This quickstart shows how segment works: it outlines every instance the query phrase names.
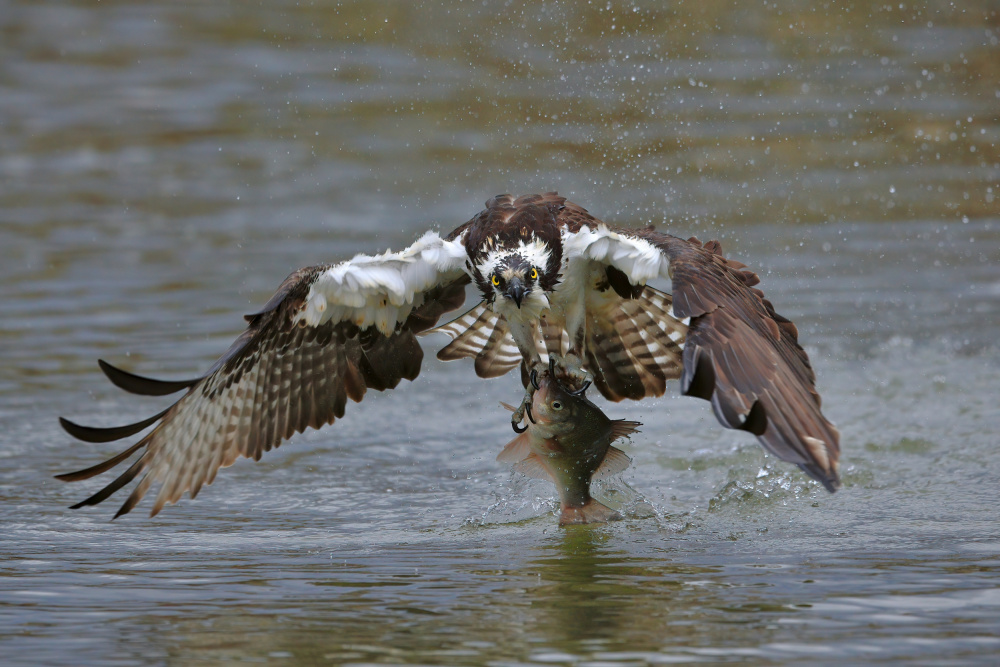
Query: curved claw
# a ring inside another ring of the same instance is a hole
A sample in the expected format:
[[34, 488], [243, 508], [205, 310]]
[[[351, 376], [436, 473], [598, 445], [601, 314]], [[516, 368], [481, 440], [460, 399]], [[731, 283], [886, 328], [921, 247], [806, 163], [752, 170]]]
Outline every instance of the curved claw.
[[549, 371], [550, 377], [555, 377], [555, 357], [550, 355], [549, 360]]
[[528, 426], [519, 427], [518, 423], [511, 422], [511, 426], [515, 433], [521, 434], [528, 430]]
[[532, 369], [530, 376], [530, 381], [535, 390], [539, 390], [538, 375], [537, 370]]
[[[538, 424], [535, 420], [531, 411], [531, 404], [526, 404], [525, 407], [527, 418], [532, 424]], [[528, 428], [526, 424], [525, 428]]]
[[587, 380], [579, 390], [573, 391], [569, 391], [568, 393], [573, 396], [582, 396], [592, 383], [593, 381]]

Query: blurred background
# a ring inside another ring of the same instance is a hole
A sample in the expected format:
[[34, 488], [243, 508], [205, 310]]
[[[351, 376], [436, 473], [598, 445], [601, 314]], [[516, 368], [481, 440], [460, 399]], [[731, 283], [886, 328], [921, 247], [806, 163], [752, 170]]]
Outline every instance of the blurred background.
[[[1000, 649], [999, 518], [996, 509], [1000, 380], [1000, 11], [995, 2], [498, 2], [37, 2], [0, 0], [0, 554], [0, 649], [14, 664], [278, 662], [533, 663], [879, 659], [986, 661]], [[647, 425], [628, 449], [636, 465], [604, 493], [626, 509], [627, 521], [604, 529], [556, 530], [552, 487], [514, 477], [492, 459], [511, 435], [497, 401], [517, 398], [515, 379], [477, 382], [469, 365], [436, 363], [430, 338], [422, 377], [389, 395], [370, 396], [333, 427], [299, 437], [258, 464], [235, 465], [201, 494], [149, 521], [142, 510], [111, 524], [115, 499], [87, 512], [64, 509], [100, 487], [60, 484], [51, 475], [93, 465], [118, 449], [73, 443], [56, 425], [57, 414], [100, 425], [130, 422], [163, 408], [163, 402], [124, 396], [99, 375], [96, 357], [154, 376], [187, 377], [204, 371], [242, 329], [242, 321], [294, 268], [406, 245], [429, 227], [450, 232], [494, 194], [558, 190], [608, 222], [721, 240], [725, 251], [756, 269], [778, 311], [796, 321], [819, 376], [825, 411], [842, 429], [845, 489], [832, 498], [791, 467], [766, 457], [751, 437], [719, 429], [706, 403], [669, 394], [659, 401], [602, 406]]]

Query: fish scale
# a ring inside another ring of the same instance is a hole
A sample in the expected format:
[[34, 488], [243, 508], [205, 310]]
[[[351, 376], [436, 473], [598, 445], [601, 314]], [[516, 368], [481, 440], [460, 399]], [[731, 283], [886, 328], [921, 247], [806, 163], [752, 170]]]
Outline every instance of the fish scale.
[[590, 494], [590, 484], [594, 477], [604, 478], [621, 472], [632, 462], [626, 454], [612, 445], [614, 441], [636, 432], [641, 423], [627, 420], [612, 420], [585, 396], [585, 388], [573, 392], [562, 386], [551, 370], [532, 380], [538, 384], [533, 396], [526, 429], [510, 442], [497, 457], [498, 461], [512, 464], [515, 470], [528, 476], [553, 481], [560, 497], [560, 525], [599, 523], [621, 519], [619, 513], [596, 500]]

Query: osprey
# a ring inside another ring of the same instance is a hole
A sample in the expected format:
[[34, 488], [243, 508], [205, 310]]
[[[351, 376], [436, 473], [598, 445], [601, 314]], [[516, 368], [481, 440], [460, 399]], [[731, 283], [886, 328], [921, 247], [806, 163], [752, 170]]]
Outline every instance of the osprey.
[[[86, 442], [108, 442], [131, 436], [155, 424], [155, 428], [123, 452], [91, 468], [57, 476], [66, 482], [86, 479], [109, 470], [139, 451], [140, 455], [121, 476], [73, 508], [100, 503], [137, 477], [141, 478], [114, 518], [131, 511], [155, 482], [161, 483], [150, 516], [189, 491], [191, 497], [240, 456], [256, 459], [306, 427], [318, 428], [344, 415], [347, 398], [359, 403], [368, 389], [385, 391], [419, 375], [423, 353], [416, 336], [432, 332], [447, 333], [453, 340], [437, 354], [440, 359], [474, 358], [478, 377], [497, 377], [519, 366], [530, 402], [530, 371], [546, 370], [550, 357], [564, 377], [588, 376], [603, 396], [612, 401], [663, 395], [669, 379], [679, 378], [682, 393], [710, 400], [716, 417], [725, 427], [750, 431], [773, 455], [797, 465], [832, 492], [839, 488], [839, 432], [821, 413], [814, 375], [793, 323], [779, 315], [756, 286], [759, 278], [742, 264], [723, 257], [718, 243], [679, 238], [648, 229], [610, 227], [554, 192], [541, 195], [492, 197], [482, 212], [444, 237], [430, 231], [402, 251], [358, 256], [338, 264], [307, 267], [291, 273], [260, 311], [246, 316], [249, 326], [205, 375], [185, 381], [164, 381], [138, 376], [98, 360], [109, 381], [130, 393], [155, 396], [187, 391], [173, 406], [141, 422], [113, 428], [88, 427], [60, 418], [69, 434]], [[463, 304], [468, 283], [474, 282], [483, 300], [455, 320], [434, 329], [440, 318]], [[646, 284], [656, 278], [671, 279], [672, 296]]]

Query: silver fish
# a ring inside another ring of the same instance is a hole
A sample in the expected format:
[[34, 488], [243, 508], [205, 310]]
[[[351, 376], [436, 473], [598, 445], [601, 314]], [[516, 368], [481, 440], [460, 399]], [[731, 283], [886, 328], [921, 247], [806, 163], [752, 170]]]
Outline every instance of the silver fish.
[[515, 470], [528, 476], [552, 481], [558, 490], [561, 507], [559, 526], [604, 522], [621, 519], [620, 514], [590, 496], [591, 479], [601, 479], [624, 471], [632, 461], [625, 453], [610, 443], [636, 432], [641, 423], [627, 420], [611, 420], [583, 394], [590, 382], [578, 390], [571, 391], [565, 387], [549, 372], [531, 378], [536, 387], [530, 408], [527, 412], [528, 421], [525, 430], [507, 444], [497, 458], [499, 462], [512, 463]]

